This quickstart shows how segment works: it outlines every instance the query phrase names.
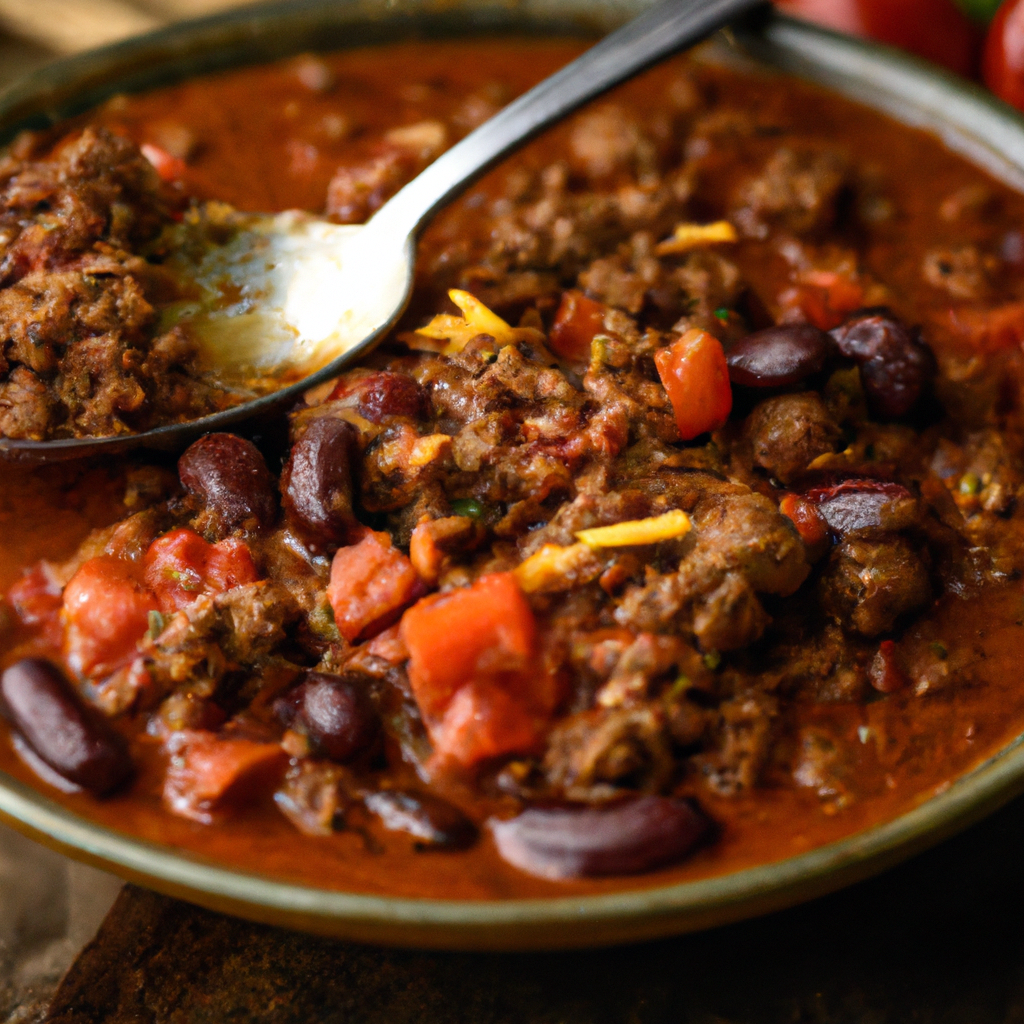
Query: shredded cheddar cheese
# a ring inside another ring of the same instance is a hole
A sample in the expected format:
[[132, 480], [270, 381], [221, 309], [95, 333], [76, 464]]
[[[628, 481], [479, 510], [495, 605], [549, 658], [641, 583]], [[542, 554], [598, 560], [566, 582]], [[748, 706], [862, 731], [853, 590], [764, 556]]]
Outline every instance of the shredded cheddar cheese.
[[675, 510], [658, 516], [579, 531], [575, 535], [582, 543], [592, 548], [596, 548], [643, 545], [651, 544], [684, 536], [691, 530], [691, 522], [689, 516], [683, 511]]
[[574, 585], [592, 578], [600, 572], [601, 566], [595, 559], [591, 549], [587, 544], [579, 543], [567, 547], [551, 544], [546, 545], [523, 562], [513, 571], [521, 589], [526, 593], [568, 589]]
[[448, 294], [452, 301], [461, 310], [461, 316], [442, 314], [435, 316], [428, 324], [411, 334], [402, 335], [401, 339], [413, 347], [439, 351], [448, 356], [459, 353], [471, 339], [483, 333], [494, 338], [496, 345], [500, 347], [520, 340], [539, 341], [544, 340], [541, 332], [533, 328], [524, 327], [514, 328], [487, 307], [469, 292], [452, 288]]
[[737, 242], [738, 236], [733, 225], [727, 221], [720, 221], [705, 225], [686, 223], [677, 225], [672, 236], [657, 245], [655, 251], [657, 255], [666, 255], [679, 254], [711, 244]]

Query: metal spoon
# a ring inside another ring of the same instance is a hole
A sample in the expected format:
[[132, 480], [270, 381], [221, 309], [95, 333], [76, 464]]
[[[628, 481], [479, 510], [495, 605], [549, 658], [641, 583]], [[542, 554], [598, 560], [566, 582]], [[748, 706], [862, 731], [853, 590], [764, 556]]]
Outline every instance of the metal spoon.
[[296, 401], [302, 392], [339, 374], [363, 356], [399, 319], [411, 294], [417, 236], [433, 215], [510, 152], [590, 100], [674, 52], [697, 43], [741, 15], [767, 5], [766, 0], [662, 0], [516, 100], [439, 157], [361, 226], [335, 225], [295, 211], [274, 215], [238, 215], [232, 240], [179, 261], [179, 271], [197, 282], [204, 297], [186, 315], [214, 363], [243, 365], [263, 372], [288, 367], [298, 380], [262, 397], [193, 421], [167, 425], [136, 434], [41, 441], [0, 438], [0, 458], [37, 463], [120, 452], [136, 447], [178, 450], [199, 435], [270, 414]]

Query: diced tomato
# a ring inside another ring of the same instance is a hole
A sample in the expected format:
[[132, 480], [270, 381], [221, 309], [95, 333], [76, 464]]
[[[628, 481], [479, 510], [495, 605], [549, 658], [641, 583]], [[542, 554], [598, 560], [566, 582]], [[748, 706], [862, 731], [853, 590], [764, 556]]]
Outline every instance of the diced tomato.
[[717, 429], [726, 422], [732, 407], [732, 395], [727, 363], [721, 343], [712, 335], [698, 329], [691, 329], [672, 345], [657, 351], [654, 358], [658, 372], [672, 405], [681, 438], [688, 441], [703, 433]]
[[131, 564], [107, 554], [88, 560], [79, 568], [64, 590], [63, 611], [66, 626], [65, 645], [69, 665], [82, 676], [104, 676], [129, 661], [136, 653], [137, 645], [149, 628], [149, 613], [158, 607], [155, 596], [133, 577]]
[[814, 504], [794, 494], [786, 494], [780, 502], [780, 511], [793, 522], [805, 546], [813, 549], [825, 543], [829, 537], [827, 524]]
[[952, 0], [774, 0], [783, 11], [849, 33], [874, 39], [910, 51], [963, 75], [971, 75], [976, 67], [980, 34], [977, 29]]
[[493, 682], [479, 681], [469, 683], [459, 689], [448, 706], [440, 722], [429, 728], [437, 756], [468, 765], [507, 753], [527, 751], [535, 746], [547, 722], [547, 716], [538, 713], [503, 687]]
[[255, 582], [259, 577], [248, 548], [244, 542], [232, 537], [212, 545], [192, 530], [180, 528], [160, 537], [151, 544], [144, 558], [145, 581], [157, 598], [162, 612], [169, 613], [179, 610], [196, 600], [200, 595], [223, 593], [235, 587]]
[[976, 308], [951, 310], [950, 319], [954, 332], [974, 350], [980, 353], [989, 353], [1024, 345], [1024, 302], [1017, 301], [986, 309]]
[[865, 295], [863, 285], [843, 275], [829, 271], [813, 271], [802, 276], [800, 284], [783, 292], [779, 297], [783, 320], [792, 317], [812, 324], [822, 330], [831, 330], [844, 322], [848, 315], [864, 305]]
[[499, 754], [533, 748], [559, 699], [559, 682], [536, 662], [536, 620], [512, 573], [499, 573], [481, 577], [470, 586], [422, 599], [402, 617], [401, 635], [409, 652], [409, 678], [439, 761], [453, 760], [467, 766]]
[[591, 299], [579, 291], [571, 290], [564, 293], [549, 335], [549, 343], [554, 352], [565, 359], [576, 362], [585, 362], [590, 359], [592, 342], [595, 336], [604, 330], [604, 319], [607, 308], [604, 304]]
[[55, 620], [59, 614], [62, 604], [61, 588], [50, 572], [47, 563], [39, 562], [27, 571], [10, 589], [7, 596], [8, 601], [20, 621], [26, 626], [41, 626]]
[[395, 624], [377, 635], [367, 645], [368, 653], [383, 660], [398, 665], [408, 660], [408, 653], [405, 644], [400, 635], [400, 626]]
[[986, 85], [1001, 99], [1019, 109], [1024, 110], [1024, 4], [1019, 0], [1004, 0], [989, 28], [985, 43], [982, 66], [982, 76]]
[[184, 161], [170, 154], [160, 147], [149, 143], [145, 143], [140, 146], [141, 152], [153, 166], [161, 180], [165, 182], [171, 182], [181, 179], [186, 173], [188, 168]]
[[425, 588], [408, 558], [393, 546], [389, 535], [385, 532], [369, 532], [359, 543], [341, 548], [336, 552], [332, 565], [328, 596], [339, 632], [350, 642], [373, 635], [396, 620], [403, 608], [423, 594]]
[[276, 783], [287, 760], [287, 754], [278, 744], [257, 742], [248, 739], [221, 737], [209, 732], [185, 730], [173, 735], [168, 745], [171, 756], [165, 779], [163, 794], [165, 802], [174, 813], [205, 823], [212, 821], [216, 812], [240, 805], [272, 789]]
[[532, 611], [512, 573], [498, 573], [481, 577], [470, 586], [427, 597], [406, 612], [401, 622], [401, 635], [410, 653], [409, 675], [417, 701], [425, 715], [437, 718], [443, 713], [459, 688], [471, 681], [503, 672], [519, 673], [531, 665], [535, 650], [536, 625]]

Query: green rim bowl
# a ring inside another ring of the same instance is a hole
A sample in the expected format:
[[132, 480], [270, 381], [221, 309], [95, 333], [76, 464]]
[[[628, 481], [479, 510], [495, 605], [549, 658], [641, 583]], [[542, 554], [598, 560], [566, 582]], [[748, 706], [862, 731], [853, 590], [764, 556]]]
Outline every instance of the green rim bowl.
[[[433, 948], [502, 950], [593, 946], [640, 940], [709, 927], [789, 906], [874, 874], [982, 818], [1024, 790], [1024, 734], [944, 790], [892, 820], [798, 856], [708, 879], [595, 896], [494, 901], [394, 898], [326, 890], [219, 867], [200, 858], [123, 835], [71, 813], [36, 790], [0, 772], [0, 818], [47, 845], [149, 887], [205, 906], [261, 921], [368, 942]], [[363, 2], [359, 0], [299, 0], [288, 3], [245, 9], [181, 25], [50, 65], [0, 93], [0, 143], [24, 128], [41, 126], [86, 110], [116, 93], [147, 89], [206, 72], [312, 50], [341, 49], [415, 36], [434, 38], [514, 32], [540, 35], [593, 34], [616, 26], [646, 5], [640, 0], [525, 0], [505, 4], [474, 0]], [[1024, 192], [1024, 120], [981, 89], [896, 51], [842, 37], [796, 21], [775, 17], [756, 30], [737, 36], [745, 56], [822, 84], [914, 126], [936, 132], [949, 147]]]

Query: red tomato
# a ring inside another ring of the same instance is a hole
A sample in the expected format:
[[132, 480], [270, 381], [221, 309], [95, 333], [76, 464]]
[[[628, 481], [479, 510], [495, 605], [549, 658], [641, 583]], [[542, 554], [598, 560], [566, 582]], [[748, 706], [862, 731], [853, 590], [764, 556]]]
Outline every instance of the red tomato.
[[424, 593], [425, 588], [411, 562], [404, 554], [393, 546], [390, 536], [385, 532], [369, 532], [359, 543], [339, 549], [333, 558], [328, 596], [340, 634], [351, 642], [374, 635], [396, 620], [403, 608]]
[[159, 538], [151, 544], [144, 558], [145, 581], [159, 601], [161, 610], [166, 613], [177, 611], [196, 600], [202, 594], [220, 594], [238, 586], [258, 581], [258, 574], [247, 546], [235, 537], [211, 544], [190, 529], [179, 528]]
[[981, 72], [985, 83], [999, 98], [1024, 111], [1024, 4], [1019, 0], [1004, 0], [990, 26], [986, 39]]
[[671, 402], [681, 437], [684, 441], [724, 426], [732, 407], [732, 395], [727, 363], [721, 343], [714, 336], [698, 329], [691, 329], [672, 345], [657, 351], [654, 358], [659, 376]]
[[469, 587], [455, 589], [423, 599], [404, 615], [400, 633], [410, 653], [409, 677], [417, 701], [427, 717], [436, 717], [443, 712], [459, 688], [473, 680], [499, 673], [519, 673], [531, 664], [535, 652], [536, 626], [533, 613], [513, 575], [509, 572], [481, 576]]
[[554, 352], [568, 360], [585, 362], [590, 359], [593, 337], [604, 330], [604, 316], [608, 308], [576, 290], [564, 292], [550, 332], [549, 343]]
[[952, 0], [775, 0], [778, 7], [787, 13], [819, 23], [842, 32], [870, 38], [907, 50], [963, 75], [972, 75], [976, 67], [980, 40], [980, 32]]
[[99, 677], [112, 672], [124, 664], [136, 653], [137, 645], [149, 628], [149, 613], [158, 609], [154, 595], [135, 581], [131, 564], [107, 554], [85, 561], [64, 589], [63, 610], [66, 626], [66, 649], [70, 666], [81, 675]]

